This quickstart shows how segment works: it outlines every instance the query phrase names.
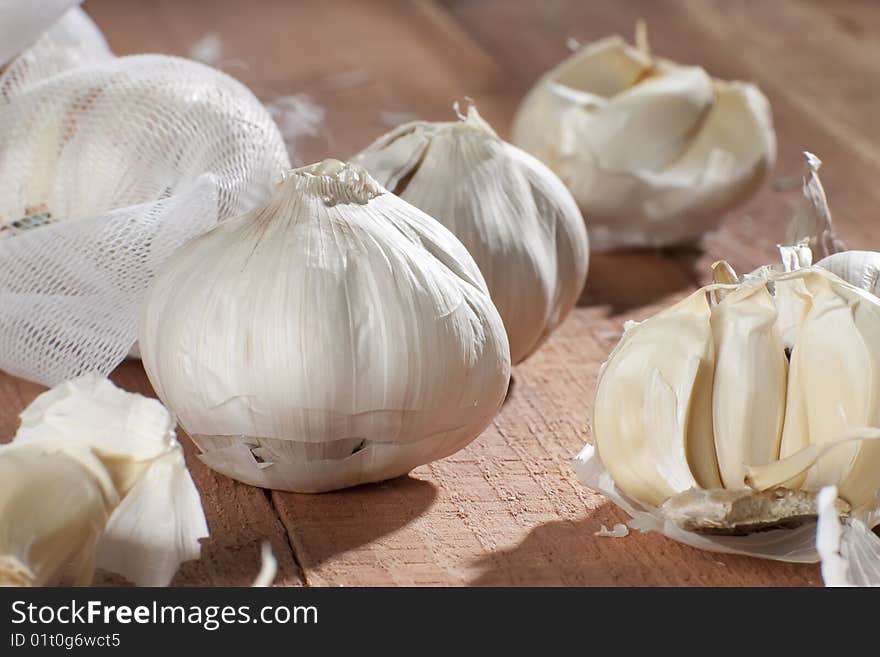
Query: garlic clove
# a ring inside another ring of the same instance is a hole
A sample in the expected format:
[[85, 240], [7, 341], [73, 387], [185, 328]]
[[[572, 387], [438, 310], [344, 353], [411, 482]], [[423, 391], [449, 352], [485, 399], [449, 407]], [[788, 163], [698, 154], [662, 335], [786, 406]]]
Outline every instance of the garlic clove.
[[11, 444], [0, 447], [0, 469], [6, 472], [0, 498], [0, 561], [18, 563], [28, 584], [41, 585], [61, 580], [87, 585], [96, 566], [117, 572], [139, 585], [166, 586], [182, 562], [200, 556], [199, 539], [209, 535], [198, 493], [186, 468], [181, 449], [174, 436], [174, 420], [158, 401], [120, 390], [107, 380], [90, 374], [65, 383], [40, 395], [22, 414], [22, 423]]
[[[794, 407], [802, 415], [784, 430], [780, 457], [784, 458], [803, 448], [804, 440], [813, 447], [833, 442], [853, 428], [880, 426], [880, 401], [876, 397], [880, 384], [880, 355], [868, 345], [880, 343], [880, 304], [873, 302], [864, 293], [829, 275], [821, 275], [820, 270], [812, 270], [802, 278], [812, 298], [811, 305], [802, 325], [792, 354], [791, 385], [802, 397], [801, 405]], [[837, 485], [843, 498], [856, 507], [871, 501], [880, 486], [880, 468], [876, 475], [860, 476], [870, 463], [879, 463], [874, 458], [875, 445], [854, 444], [834, 450], [810, 468], [803, 486], [815, 491], [826, 485]]]
[[582, 217], [569, 192], [553, 173], [536, 159], [500, 139], [472, 105], [460, 121], [435, 123], [418, 121], [395, 129], [355, 156], [354, 161], [367, 169], [383, 186], [441, 222], [461, 240], [481, 270], [494, 303], [502, 317], [508, 334], [513, 364], [523, 361], [547, 339], [576, 303], [586, 279], [589, 255], [587, 234]]
[[[710, 321], [710, 311], [702, 289], [666, 310], [627, 331], [599, 374], [592, 423], [594, 440], [603, 462], [619, 487], [630, 497], [641, 503], [658, 506], [672, 495], [695, 486], [720, 488], [721, 484], [713, 443], [711, 387], [713, 372], [714, 344]], [[655, 353], [658, 341], [665, 345], [661, 353]]]
[[623, 91], [616, 97], [615, 101], [593, 111], [580, 125], [576, 137], [580, 145], [588, 149], [600, 170], [609, 174], [634, 172], [648, 176], [672, 163], [689, 144], [694, 127], [712, 107], [715, 98], [711, 80], [702, 69], [695, 67], [680, 67], [664, 75], [647, 79], [637, 86]]
[[266, 204], [220, 225], [180, 249], [160, 271], [143, 307], [140, 341], [143, 363], [159, 397], [174, 411], [202, 453], [199, 458], [216, 470], [250, 484], [300, 492], [321, 492], [399, 476], [424, 463], [450, 455], [475, 438], [493, 418], [505, 397], [510, 373], [509, 348], [501, 319], [490, 299], [482, 275], [463, 245], [438, 222], [383, 188], [359, 166], [329, 160], [289, 172]]
[[715, 342], [715, 365], [712, 398], [714, 444], [724, 488], [735, 489], [744, 487], [745, 466], [765, 464], [778, 459], [785, 408], [788, 363], [781, 336], [776, 324], [777, 314], [773, 299], [765, 285], [740, 286], [712, 309], [711, 324]]
[[0, 451], [0, 520], [0, 585], [40, 586], [59, 581], [89, 583], [94, 569], [93, 556], [96, 544], [118, 498], [112, 485], [95, 458], [86, 452], [72, 456], [57, 448], [47, 450], [38, 444], [6, 446]]

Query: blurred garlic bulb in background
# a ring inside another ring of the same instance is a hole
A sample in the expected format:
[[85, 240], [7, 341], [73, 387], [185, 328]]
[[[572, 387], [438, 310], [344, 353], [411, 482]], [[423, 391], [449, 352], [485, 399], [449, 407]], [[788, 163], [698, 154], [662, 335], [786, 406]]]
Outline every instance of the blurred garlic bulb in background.
[[200, 551], [199, 539], [209, 535], [199, 497], [184, 461], [182, 449], [174, 434], [174, 419], [158, 401], [120, 390], [107, 380], [91, 375], [65, 383], [40, 395], [21, 415], [21, 425], [11, 444], [0, 446], [0, 584], [38, 586], [65, 583], [89, 585], [96, 567], [119, 573], [140, 586], [167, 586], [182, 561], [198, 558]]
[[471, 105], [460, 121], [434, 123], [419, 121], [405, 124], [384, 135], [352, 159], [370, 172], [380, 184], [441, 222], [463, 242], [481, 270], [508, 333], [513, 364], [520, 362], [537, 349], [575, 305], [585, 282], [588, 265], [588, 241], [583, 219], [572, 197], [552, 171], [528, 154], [501, 140]]
[[510, 373], [509, 349], [502, 321], [491, 301], [478, 268], [462, 244], [439, 223], [378, 185], [361, 167], [332, 160], [290, 171], [266, 204], [191, 241], [171, 257], [158, 274], [144, 305], [139, 338], [143, 362], [153, 386], [203, 452], [200, 458], [213, 469], [255, 486], [302, 492], [321, 492], [399, 476], [420, 465], [449, 455], [473, 440], [490, 423], [505, 397]]
[[769, 102], [754, 84], [713, 79], [701, 67], [680, 65], [651, 55], [642, 31], [635, 48], [617, 36], [590, 43], [543, 76], [524, 99], [514, 120], [511, 141], [539, 158], [560, 176], [589, 220], [591, 241], [594, 250], [636, 247], [659, 247], [692, 242], [717, 225], [724, 213], [748, 199], [758, 189], [775, 161], [776, 147]]

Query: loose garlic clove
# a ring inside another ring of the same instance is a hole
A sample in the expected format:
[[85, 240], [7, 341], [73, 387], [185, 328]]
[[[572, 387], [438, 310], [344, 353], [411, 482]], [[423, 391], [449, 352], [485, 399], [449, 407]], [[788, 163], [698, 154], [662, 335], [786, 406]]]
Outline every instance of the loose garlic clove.
[[462, 241], [479, 266], [507, 330], [513, 365], [535, 352], [575, 305], [585, 282], [588, 265], [588, 239], [583, 219], [572, 197], [552, 171], [531, 156], [501, 140], [471, 105], [461, 121], [433, 123], [420, 121], [403, 125], [375, 141], [352, 160], [367, 169], [381, 184], [442, 223]]
[[42, 585], [66, 582], [83, 585], [90, 582], [96, 566], [121, 574], [138, 585], [167, 586], [182, 561], [199, 557], [199, 539], [208, 535], [200, 500], [183, 460], [182, 451], [175, 438], [173, 417], [155, 400], [122, 391], [107, 380], [88, 376], [68, 382], [42, 394], [22, 414], [22, 424], [11, 443], [0, 448], [0, 584]]
[[539, 158], [561, 177], [590, 221], [591, 246], [597, 250], [631, 247], [657, 247], [693, 241], [716, 225], [724, 213], [749, 198], [765, 178], [775, 159], [776, 145], [768, 101], [755, 85], [711, 79], [704, 70], [653, 57], [647, 50], [628, 45], [619, 37], [611, 37], [588, 45], [542, 77], [525, 98], [515, 117], [512, 142]]
[[267, 204], [219, 226], [183, 247], [164, 265], [147, 297], [141, 320], [140, 345], [144, 366], [160, 398], [173, 410], [202, 452], [200, 458], [215, 470], [252, 485], [301, 492], [321, 492], [399, 476], [422, 464], [448, 456], [474, 439], [491, 421], [504, 399], [510, 375], [509, 349], [502, 321], [491, 301], [479, 270], [463, 245], [438, 222], [381, 187], [361, 167], [332, 160], [290, 171]]
[[[594, 440], [603, 461], [617, 484], [632, 498], [657, 506], [672, 495], [694, 487], [721, 487], [713, 443], [711, 393], [714, 358], [714, 345], [710, 321], [710, 311], [704, 292], [700, 291], [649, 320], [628, 329], [600, 372], [592, 421]], [[656, 349], [656, 344], [663, 344], [662, 351]]]
[[0, 450], [0, 521], [0, 585], [40, 586], [65, 581], [80, 585], [89, 585], [93, 574], [96, 545], [119, 498], [100, 463], [88, 452], [71, 456], [61, 450], [48, 451], [37, 446], [28, 445], [14, 449], [10, 447]]

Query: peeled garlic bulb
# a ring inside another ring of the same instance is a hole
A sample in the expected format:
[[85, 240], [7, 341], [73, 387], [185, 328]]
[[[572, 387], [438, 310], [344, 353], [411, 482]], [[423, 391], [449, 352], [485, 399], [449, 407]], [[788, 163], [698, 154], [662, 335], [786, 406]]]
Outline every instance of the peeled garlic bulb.
[[619, 37], [610, 37], [586, 46], [543, 76], [528, 94], [516, 114], [512, 142], [536, 156], [556, 172], [571, 191], [590, 224], [591, 244], [597, 250], [632, 247], [658, 247], [694, 241], [717, 224], [724, 213], [749, 198], [764, 180], [775, 159], [776, 145], [768, 101], [755, 85], [713, 79], [700, 67], [681, 65], [650, 55], [645, 44], [634, 48]]
[[120, 390], [107, 380], [91, 375], [65, 383], [39, 396], [21, 415], [21, 426], [11, 443], [0, 447], [0, 585], [90, 584], [96, 566], [121, 574], [139, 585], [166, 586], [182, 561], [199, 557], [199, 539], [208, 535], [200, 500], [184, 462], [181, 448], [175, 437], [173, 417], [156, 401]]
[[510, 374], [509, 348], [501, 319], [491, 301], [478, 268], [462, 244], [438, 222], [381, 187], [361, 167], [332, 160], [290, 171], [267, 204], [222, 224], [180, 249], [160, 271], [143, 307], [140, 336], [143, 363], [155, 389], [203, 452], [200, 459], [216, 470], [252, 485], [302, 492], [326, 491], [403, 475], [418, 465], [447, 456], [473, 440], [493, 418], [505, 396]]
[[507, 330], [513, 364], [519, 363], [539, 347], [576, 303], [585, 282], [588, 265], [588, 241], [584, 221], [573, 199], [554, 173], [523, 151], [501, 140], [472, 106], [460, 121], [447, 123], [412, 122], [399, 127], [380, 138], [354, 158], [382, 185], [441, 222], [463, 242], [480, 268]]
[[[599, 375], [592, 428], [599, 455], [618, 487], [634, 501], [654, 507], [692, 487], [745, 489], [748, 479], [761, 482], [760, 489], [790, 486], [800, 475], [795, 488], [815, 492], [825, 485], [837, 485], [842, 498], [855, 509], [877, 505], [880, 488], [880, 441], [852, 439], [852, 433], [880, 426], [880, 301], [817, 267], [784, 274], [771, 274], [768, 282], [802, 281], [807, 306], [792, 353], [790, 368], [777, 322], [778, 312], [767, 285], [754, 279], [736, 287], [713, 307], [706, 294], [718, 286], [707, 287], [626, 332]], [[810, 447], [823, 447], [821, 456], [806, 460], [796, 455]], [[771, 464], [773, 476], [765, 477], [763, 467]], [[711, 476], [716, 467], [722, 480]]]

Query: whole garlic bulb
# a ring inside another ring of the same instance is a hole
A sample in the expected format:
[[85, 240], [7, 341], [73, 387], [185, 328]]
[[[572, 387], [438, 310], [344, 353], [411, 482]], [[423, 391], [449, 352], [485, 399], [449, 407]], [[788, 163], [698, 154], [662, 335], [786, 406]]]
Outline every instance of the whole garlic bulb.
[[[880, 485], [880, 367], [880, 300], [820, 268], [810, 267], [787, 273], [765, 271], [766, 279], [751, 278], [739, 285], [706, 286], [661, 313], [628, 329], [600, 372], [593, 411], [593, 436], [601, 461], [620, 491], [640, 506], [658, 508], [695, 489], [758, 490], [783, 489], [814, 494], [826, 485], [837, 485], [841, 498], [855, 510], [876, 508]], [[788, 345], [782, 329], [793, 317], [796, 321], [793, 343]], [[719, 303], [711, 305], [709, 293], [722, 288], [726, 293]], [[750, 524], [747, 516], [739, 524]]]
[[510, 373], [509, 348], [501, 319], [491, 301], [476, 264], [458, 240], [438, 222], [379, 186], [361, 167], [332, 160], [290, 171], [267, 204], [222, 224], [178, 250], [160, 270], [143, 307], [140, 336], [143, 363], [155, 389], [203, 452], [200, 458], [213, 469], [252, 485], [301, 492], [326, 491], [400, 476], [418, 465], [450, 455], [475, 438], [491, 421], [505, 397]]
[[576, 304], [586, 279], [589, 255], [587, 234], [583, 219], [570, 194], [551, 170], [532, 157], [500, 139], [471, 105], [461, 121], [434, 123], [419, 121], [403, 125], [381, 137], [353, 159], [387, 188], [444, 224], [463, 242], [479, 266], [507, 330], [513, 364], [520, 362], [536, 350]]
[[775, 159], [776, 147], [769, 102], [755, 85], [713, 79], [700, 67], [680, 65], [651, 55], [643, 38], [639, 47], [630, 46], [620, 37], [609, 37], [586, 46], [543, 76], [523, 100], [513, 123], [513, 143], [538, 157], [560, 176], [589, 220], [593, 250], [634, 247], [660, 247], [694, 241], [717, 224], [724, 213], [749, 198], [764, 180]]

